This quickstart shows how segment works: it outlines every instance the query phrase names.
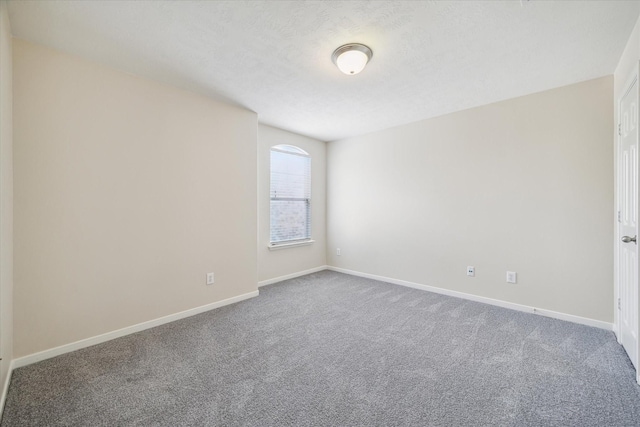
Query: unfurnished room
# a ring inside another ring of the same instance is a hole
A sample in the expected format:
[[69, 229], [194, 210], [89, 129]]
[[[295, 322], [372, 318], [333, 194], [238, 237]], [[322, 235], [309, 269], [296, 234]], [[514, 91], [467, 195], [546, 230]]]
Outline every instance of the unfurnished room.
[[640, 426], [640, 301], [638, 263], [640, 0], [584, 1], [412, 1], [0, 0], [0, 426], [17, 426]]

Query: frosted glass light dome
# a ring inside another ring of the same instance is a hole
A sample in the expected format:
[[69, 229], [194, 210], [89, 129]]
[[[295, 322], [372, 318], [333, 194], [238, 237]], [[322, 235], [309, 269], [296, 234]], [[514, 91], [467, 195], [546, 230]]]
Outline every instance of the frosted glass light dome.
[[371, 49], [364, 45], [360, 44], [347, 44], [340, 47], [333, 52], [332, 59], [341, 72], [348, 75], [354, 75], [361, 72], [372, 57], [372, 53]]

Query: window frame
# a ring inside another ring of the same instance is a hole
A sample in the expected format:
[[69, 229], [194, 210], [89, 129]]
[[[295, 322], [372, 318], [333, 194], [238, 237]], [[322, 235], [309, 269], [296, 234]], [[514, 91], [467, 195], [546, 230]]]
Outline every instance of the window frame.
[[[269, 174], [270, 178], [269, 189], [269, 250], [275, 250], [300, 246], [309, 245], [315, 242], [312, 238], [312, 204], [311, 183], [312, 157], [308, 152], [297, 146], [286, 144], [279, 144], [270, 147], [269, 154]], [[273, 183], [273, 152], [281, 153], [286, 155], [299, 156], [308, 159], [307, 176], [305, 177], [306, 195], [309, 196], [304, 198], [294, 197], [282, 197], [284, 198], [273, 197], [274, 192]], [[296, 201], [305, 202], [306, 206], [305, 211], [305, 222], [304, 227], [306, 231], [306, 237], [283, 240], [272, 241], [273, 235], [273, 218], [274, 212], [273, 201]]]

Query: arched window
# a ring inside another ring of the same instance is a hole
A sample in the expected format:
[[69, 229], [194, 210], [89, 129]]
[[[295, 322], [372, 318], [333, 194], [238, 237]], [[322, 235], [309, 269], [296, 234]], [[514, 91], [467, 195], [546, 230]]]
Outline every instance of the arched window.
[[297, 147], [289, 145], [276, 145], [270, 149], [270, 242], [272, 246], [300, 242], [311, 241], [311, 158], [307, 152]]

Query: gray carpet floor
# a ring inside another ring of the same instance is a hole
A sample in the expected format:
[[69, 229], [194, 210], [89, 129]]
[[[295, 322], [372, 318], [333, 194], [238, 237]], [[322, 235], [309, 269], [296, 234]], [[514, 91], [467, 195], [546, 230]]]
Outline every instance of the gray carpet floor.
[[261, 288], [259, 297], [15, 370], [11, 382], [1, 426], [588, 426], [640, 426], [640, 388], [635, 382], [633, 367], [612, 332], [333, 272], [325, 271]]

